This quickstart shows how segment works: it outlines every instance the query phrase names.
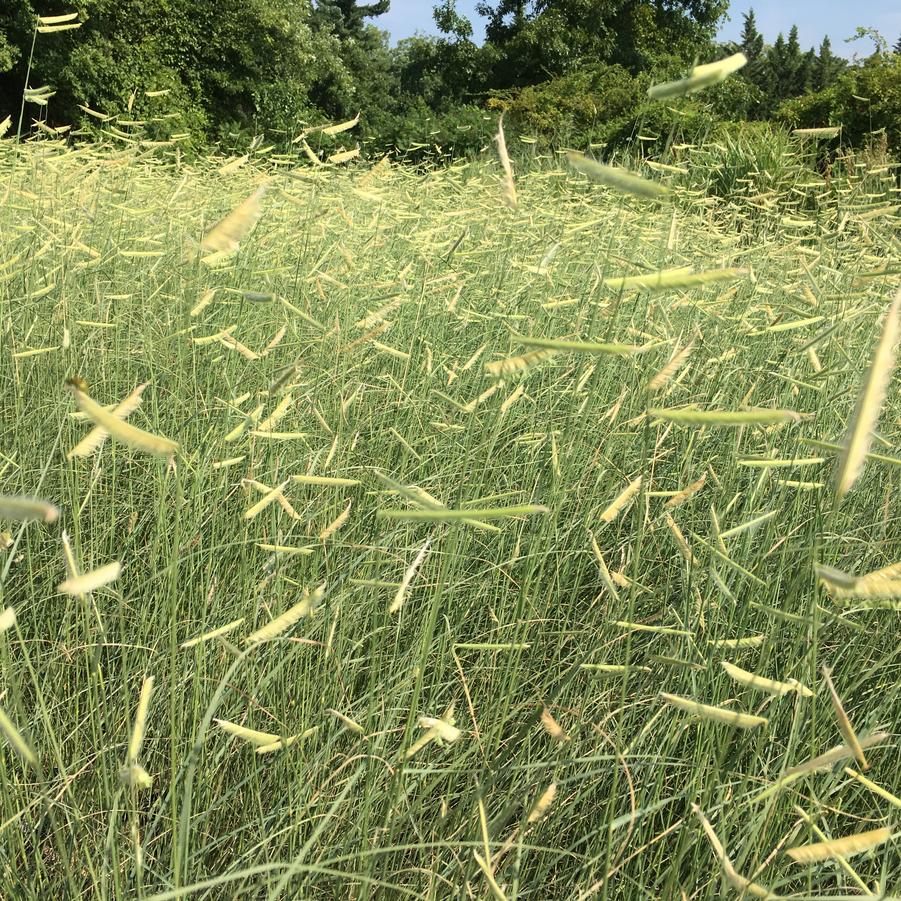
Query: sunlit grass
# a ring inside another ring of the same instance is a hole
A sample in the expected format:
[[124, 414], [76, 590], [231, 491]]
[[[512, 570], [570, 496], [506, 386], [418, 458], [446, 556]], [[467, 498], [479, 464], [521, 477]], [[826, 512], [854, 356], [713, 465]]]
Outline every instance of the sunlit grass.
[[[838, 508], [833, 503], [836, 456], [897, 281], [898, 219], [891, 170], [872, 174], [864, 164], [823, 180], [797, 152], [751, 177], [733, 176], [734, 148], [681, 148], [652, 169], [631, 160], [629, 168], [670, 190], [638, 198], [586, 180], [558, 157], [516, 167], [516, 209], [506, 207], [500, 167], [479, 161], [428, 174], [395, 166], [298, 168], [288, 159], [175, 161], [169, 150], [68, 150], [49, 144], [0, 151], [0, 495], [45, 500], [61, 510], [58, 521], [0, 521], [0, 607], [16, 610], [0, 640], [2, 891], [11, 897], [252, 898], [719, 898], [744, 879], [784, 897], [810, 898], [901, 892], [898, 838], [881, 840], [846, 864], [793, 863], [784, 850], [898, 826], [892, 806], [842, 769], [852, 751], [764, 793], [789, 771], [843, 742], [820, 670], [826, 665], [871, 766], [866, 776], [895, 798], [901, 790], [898, 742], [867, 737], [896, 728], [901, 708], [897, 611], [829, 599], [813, 564], [860, 576], [901, 560], [897, 513], [899, 396], [891, 387], [864, 470]], [[67, 460], [91, 427], [64, 383], [77, 375], [114, 439]], [[59, 594], [68, 572], [90, 575], [119, 560], [119, 579]], [[135, 708], [143, 687], [139, 779], [120, 778], [123, 760], [137, 767]], [[107, 412], [148, 382], [124, 429]], [[225, 216], [252, 196], [255, 209], [240, 229]], [[713, 197], [712, 183], [734, 185], [728, 197]], [[154, 438], [162, 456], [140, 452]]]

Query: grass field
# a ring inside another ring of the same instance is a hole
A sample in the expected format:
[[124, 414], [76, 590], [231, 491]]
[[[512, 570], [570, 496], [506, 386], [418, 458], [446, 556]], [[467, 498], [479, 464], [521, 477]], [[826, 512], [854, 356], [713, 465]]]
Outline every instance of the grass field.
[[[300, 169], [282, 159], [176, 161], [168, 150], [67, 150], [51, 142], [0, 149], [0, 494], [43, 498], [60, 508], [56, 522], [5, 522], [0, 574], [3, 615], [0, 777], [0, 895], [6, 898], [594, 898], [647, 899], [899, 897], [901, 843], [885, 831], [790, 857], [788, 849], [897, 827], [901, 800], [898, 581], [858, 578], [901, 560], [898, 502], [901, 403], [891, 387], [863, 473], [839, 504], [835, 499], [836, 458], [899, 278], [898, 197], [892, 170], [866, 160], [823, 179], [803, 164], [807, 150], [789, 145], [768, 171], [729, 148], [685, 148], [646, 176], [670, 185], [672, 196], [654, 202], [591, 183], [559, 157], [517, 167], [518, 208], [505, 207], [498, 165], [489, 159], [427, 174], [393, 165]], [[170, 461], [110, 439], [86, 456], [66, 457], [90, 429], [75, 400], [114, 406], [147, 382], [129, 424], [179, 443]], [[200, 238], [267, 179], [259, 223], [235, 253], [199, 251]], [[823, 667], [866, 750], [867, 772], [852, 751], [787, 772], [845, 742]], [[735, 270], [694, 280], [654, 272]], [[122, 574], [102, 569], [95, 589], [79, 577], [119, 561]], [[615, 279], [650, 274], [651, 288]]]

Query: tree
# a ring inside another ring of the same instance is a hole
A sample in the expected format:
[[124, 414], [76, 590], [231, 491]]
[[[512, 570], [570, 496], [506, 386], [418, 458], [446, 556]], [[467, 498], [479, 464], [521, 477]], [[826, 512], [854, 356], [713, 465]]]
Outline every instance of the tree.
[[785, 50], [785, 63], [783, 75], [783, 97], [793, 97], [804, 93], [803, 76], [803, 58], [800, 48], [799, 35], [797, 26], [792, 24]]
[[894, 46], [893, 51], [896, 55], [901, 55], [901, 36], [899, 36], [898, 40]]
[[787, 42], [781, 31], [766, 57], [766, 89], [767, 99], [766, 112], [768, 116], [783, 100], [801, 95], [806, 91], [809, 78], [809, 68], [812, 63], [810, 55], [805, 56], [801, 53], [797, 26], [792, 25]]
[[[764, 37], [757, 28], [754, 10], [750, 9], [744, 16], [740, 43], [734, 48], [733, 52], [740, 50], [748, 58], [748, 63], [740, 72], [740, 77], [755, 87], [758, 95], [766, 94], [770, 81], [765, 49]], [[759, 105], [756, 109], [748, 109], [754, 118], [760, 111]]]
[[727, 0], [549, 0], [482, 0], [477, 6], [478, 12], [487, 17], [486, 46], [497, 54], [490, 87], [499, 88], [520, 87], [541, 82], [599, 62], [622, 65], [634, 73], [663, 60], [680, 60], [683, 65], [712, 46], [717, 25], [727, 9]]
[[749, 65], [753, 64], [763, 56], [764, 50], [764, 37], [757, 29], [754, 11], [752, 7], [743, 17], [744, 20], [739, 47], [749, 61]]
[[[10, 71], [21, 59], [23, 48], [27, 50], [30, 43], [35, 22], [35, 13], [29, 0], [7, 0], [0, 9], [0, 75]], [[2, 82], [0, 82], [0, 121], [4, 118], [6, 108]], [[9, 101], [15, 101], [21, 98], [21, 88], [18, 92], [18, 98], [10, 96]]]
[[882, 151], [886, 149], [896, 157], [901, 150], [901, 54], [874, 52], [858, 65], [845, 67], [828, 90], [787, 101], [776, 113], [775, 120], [791, 128], [842, 125], [842, 140], [857, 146], [871, 146]]
[[769, 111], [775, 108], [787, 95], [786, 89], [788, 66], [788, 57], [786, 43], [784, 36], [781, 31], [772, 46], [768, 50], [766, 57], [766, 89]]
[[814, 71], [817, 65], [818, 59], [816, 50], [812, 47], [802, 55], [800, 64], [796, 80], [797, 95], [805, 93], [812, 89]]
[[365, 115], [367, 126], [375, 125], [396, 103], [397, 81], [387, 40], [387, 34], [365, 20], [385, 14], [390, 6], [389, 0], [361, 3], [356, 0], [318, 0], [311, 19], [316, 33], [334, 40], [334, 70], [311, 86], [311, 100], [330, 118], [349, 118], [361, 112]]
[[337, 35], [343, 39], [352, 36], [359, 36], [366, 27], [364, 20], [382, 15], [390, 9], [390, 0], [376, 0], [376, 2], [360, 4], [355, 0], [318, 0], [314, 16], [314, 20], [320, 27], [324, 25], [332, 28]]
[[[10, 114], [14, 122], [18, 119], [24, 90], [27, 86], [36, 87], [45, 84], [55, 88], [56, 84], [43, 76], [40, 65], [28, 66], [37, 23], [37, 16], [31, 0], [6, 0], [0, 7], [0, 121]], [[60, 34], [40, 35], [35, 42], [35, 58], [38, 62], [45, 57], [58, 55], [60, 48], [64, 49], [72, 45], [71, 32], [65, 32]], [[35, 112], [35, 108], [26, 103], [24, 124], [26, 132], [30, 116]], [[54, 98], [51, 102], [52, 107], [59, 105], [59, 98]], [[30, 84], [26, 86], [26, 77]]]
[[[57, 91], [47, 110], [51, 124], [76, 124], [85, 119], [79, 103], [109, 114], [129, 112], [128, 118], [149, 120], [154, 130], [191, 131], [198, 137], [211, 138], [228, 131], [287, 130], [312, 112], [309, 87], [334, 67], [334, 47], [311, 31], [311, 0], [194, 0], [79, 0], [81, 29], [37, 37], [30, 81], [32, 85], [47, 84]], [[19, 49], [19, 58], [10, 71], [0, 77], [0, 108], [8, 98], [21, 98], [35, 18], [30, 0], [14, 0], [12, 14], [5, 4], [0, 15], [0, 29], [11, 36], [10, 42]], [[146, 97], [145, 92], [168, 91], [164, 98]]]
[[443, 0], [433, 8], [433, 18], [440, 33], [451, 36], [459, 40], [471, 40], [473, 33], [472, 22], [465, 16], [461, 15], [456, 8], [456, 0]]
[[821, 91], [830, 87], [845, 67], [845, 61], [834, 55], [831, 49], [830, 39], [827, 35], [822, 42], [811, 72], [811, 86], [814, 91]]
[[397, 49], [402, 85], [407, 93], [420, 96], [434, 109], [443, 111], [456, 104], [471, 102], [476, 97], [484, 93], [489, 81], [489, 71], [496, 54], [491, 46], [479, 47], [472, 41], [473, 27], [471, 21], [456, 9], [456, 0], [442, 0], [433, 7], [433, 18], [441, 35], [438, 39], [417, 37], [401, 42]]
[[[508, 42], [524, 29], [528, 21], [527, 8], [532, 5], [529, 0], [498, 0], [494, 6], [484, 0], [476, 5], [477, 12], [488, 19], [486, 26], [486, 39], [495, 44], [502, 44]], [[541, 3], [535, 3], [536, 12]]]
[[9, 44], [5, 35], [0, 32], [0, 73], [9, 71], [13, 66], [18, 58], [19, 52], [17, 48]]

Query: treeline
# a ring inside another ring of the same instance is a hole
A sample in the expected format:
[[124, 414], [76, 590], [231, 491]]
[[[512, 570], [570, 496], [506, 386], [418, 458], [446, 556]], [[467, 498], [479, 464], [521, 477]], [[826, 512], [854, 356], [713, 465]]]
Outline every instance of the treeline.
[[[741, 40], [733, 45], [715, 45], [716, 30], [728, 8], [728, 0], [483, 0], [477, 8], [487, 21], [485, 41], [475, 43], [472, 23], [458, 11], [455, 0], [440, 0], [433, 9], [438, 36], [416, 36], [391, 47], [378, 22], [391, 0], [62, 0], [53, 15], [75, 14], [73, 20], [57, 24], [42, 7], [39, 21], [33, 0], [5, 0], [0, 11], [0, 118], [17, 127], [21, 115], [26, 133], [37, 120], [47, 128], [99, 129], [124, 141], [139, 128], [142, 136], [162, 139], [175, 135], [199, 145], [216, 142], [228, 150], [241, 148], [255, 138], [286, 146], [309, 126], [362, 115], [360, 128], [334, 138], [347, 144], [349, 133], [371, 154], [386, 150], [450, 156], [481, 150], [493, 134], [496, 110], [506, 110], [509, 122], [540, 145], [616, 144], [629, 138], [694, 140], [717, 130], [723, 122], [771, 120], [791, 126], [843, 125], [845, 139], [857, 144], [876, 138], [901, 149], [901, 38], [893, 51], [877, 34], [860, 29], [858, 37], [872, 37], [877, 48], [867, 58], [850, 63], [834, 52], [827, 37], [818, 49], [801, 50], [797, 28], [769, 43], [758, 30], [753, 12], [746, 14]], [[669, 105], [647, 103], [646, 89], [653, 82], [679, 76], [696, 60], [707, 61], [741, 49], [750, 60], [739, 76], [700, 96]]]
[[741, 73], [743, 78], [756, 89], [746, 110], [747, 118], [762, 119], [771, 117], [785, 101], [812, 92], [819, 92], [832, 87], [848, 66], [847, 61], [833, 53], [830, 38], [826, 35], [817, 51], [811, 48], [805, 53], [801, 49], [797, 25], [791, 27], [787, 40], [780, 32], [772, 45], [767, 45], [757, 26], [753, 9], [744, 15], [744, 23], [740, 42], [729, 48], [744, 52], [748, 59], [748, 65]]

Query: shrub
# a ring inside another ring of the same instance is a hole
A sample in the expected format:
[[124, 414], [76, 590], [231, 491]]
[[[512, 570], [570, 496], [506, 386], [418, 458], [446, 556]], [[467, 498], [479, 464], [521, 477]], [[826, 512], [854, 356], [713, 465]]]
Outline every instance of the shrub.
[[512, 125], [523, 133], [538, 137], [541, 144], [548, 145], [574, 144], [581, 145], [605, 140], [611, 124], [629, 116], [639, 107], [646, 89], [645, 85], [620, 66], [600, 64], [509, 94], [496, 94], [489, 102], [489, 108], [507, 110]]
[[707, 106], [688, 100], [681, 101], [677, 106], [646, 100], [629, 114], [610, 124], [605, 135], [609, 152], [623, 152], [635, 145], [631, 152], [640, 155], [661, 155], [672, 143], [699, 144], [715, 133], [717, 121]]
[[844, 140], [859, 148], [874, 142], [885, 143], [890, 151], [896, 154], [901, 151], [901, 54], [877, 53], [868, 58], [860, 65], [846, 70], [831, 87], [821, 92], [809, 94], [784, 103], [776, 113], [776, 120], [792, 128], [842, 125]]
[[591, 144], [607, 144], [610, 151], [625, 149], [639, 137], [654, 137], [655, 141], [645, 142], [644, 151], [659, 153], [671, 142], [695, 143], [703, 140], [716, 130], [719, 119], [742, 119], [760, 100], [760, 90], [747, 82], [733, 79], [706, 92], [703, 97], [664, 103], [648, 100], [647, 89], [652, 82], [676, 78], [683, 74], [684, 65], [676, 60], [656, 66], [652, 77], [647, 73], [635, 77], [621, 66], [600, 64], [514, 92], [495, 94], [488, 102], [489, 108], [507, 110], [512, 127], [537, 138], [541, 148], [564, 146], [586, 147]]
[[397, 110], [385, 113], [380, 117], [377, 130], [365, 135], [363, 144], [370, 156], [392, 151], [413, 162], [446, 162], [455, 158], [475, 156], [489, 146], [496, 131], [497, 118], [475, 104], [460, 104], [439, 112], [433, 110], [420, 98], [409, 97]]

